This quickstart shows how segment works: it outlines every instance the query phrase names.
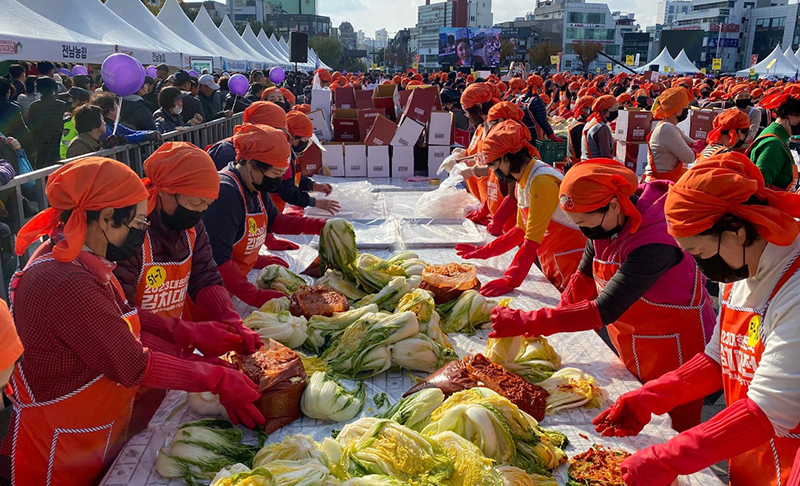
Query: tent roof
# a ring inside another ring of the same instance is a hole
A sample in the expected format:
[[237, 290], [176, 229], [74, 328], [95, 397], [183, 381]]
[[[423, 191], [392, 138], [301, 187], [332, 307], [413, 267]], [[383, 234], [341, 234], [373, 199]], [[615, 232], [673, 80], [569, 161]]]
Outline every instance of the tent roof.
[[688, 57], [683, 48], [674, 60], [676, 65], [672, 67], [674, 67], [676, 72], [681, 73], [692, 73], [692, 74], [701, 72], [692, 62]]
[[251, 69], [249, 70], [257, 69], [262, 70], [268, 67], [267, 59], [269, 59], [269, 65], [275, 65], [274, 61], [265, 56], [247, 44], [237, 32], [229, 17], [225, 16], [222, 23], [219, 28], [220, 33], [229, 41], [245, 53], [249, 55], [255, 60]]
[[[205, 7], [201, 7], [198, 14], [193, 22], [196, 28], [212, 41], [234, 55], [236, 60], [242, 60], [252, 62], [259, 61], [247, 53], [243, 52], [226, 38], [219, 30], [214, 23]], [[247, 71], [246, 65], [243, 69], [238, 69], [233, 67], [229, 67], [225, 70], [242, 71]]]
[[794, 65], [796, 68], [800, 68], [800, 63], [794, 54], [794, 50], [793, 52], [790, 46], [784, 51], [784, 56], [790, 64]]
[[179, 53], [142, 33], [103, 5], [99, 0], [25, 0], [25, 5], [45, 17], [61, 25], [68, 25], [75, 30], [85, 35], [119, 47], [130, 54], [145, 65], [161, 62], [167, 62], [176, 66], [180, 60]]
[[272, 53], [258, 40], [249, 23], [247, 25], [242, 35], [242, 40], [263, 56], [269, 64], [282, 65], [283, 63], [279, 58]]
[[[783, 54], [779, 43], [772, 52], [756, 65], [749, 68], [738, 71], [736, 75], [749, 76], [749, 70], [753, 69], [757, 75], [792, 76], [799, 69], [789, 62]], [[775, 61], [770, 68], [767, 68], [774, 59]]]
[[635, 71], [639, 72], [643, 72], [648, 71], [651, 65], [659, 65], [659, 70], [663, 72], [665, 66], [675, 67], [675, 60], [671, 56], [668, 51], [666, 46], [657, 57]]
[[[47, 60], [55, 62], [99, 63], [115, 52], [114, 44], [68, 29], [14, 0], [0, 0], [0, 31], [3, 39], [0, 43], [0, 60], [12, 59], [35, 60]], [[78, 49], [68, 49], [64, 52], [63, 45]]]
[[[196, 56], [213, 57], [213, 54], [200, 47], [194, 45], [188, 42], [168, 28], [152, 15], [142, 2], [125, 0], [106, 0], [105, 6], [121, 17], [125, 19], [142, 32], [181, 52], [184, 56]], [[178, 67], [184, 67], [190, 64], [184, 59], [182, 64]]]
[[800, 48], [799, 46], [797, 50], [794, 54], [797, 60], [800, 61]]
[[258, 33], [257, 39], [264, 45], [267, 50], [271, 53], [279, 60], [283, 63], [289, 64], [288, 58], [282, 51], [277, 48], [265, 34], [263, 29]]
[[[276, 37], [274, 41], [279, 48], [285, 53], [287, 59], [291, 59], [290, 51], [291, 51], [290, 47], [286, 41], [281, 37]], [[308, 61], [305, 63], [298, 63], [298, 67], [301, 67], [305, 69], [313, 69], [313, 65]], [[294, 64], [290, 62], [293, 69]]]

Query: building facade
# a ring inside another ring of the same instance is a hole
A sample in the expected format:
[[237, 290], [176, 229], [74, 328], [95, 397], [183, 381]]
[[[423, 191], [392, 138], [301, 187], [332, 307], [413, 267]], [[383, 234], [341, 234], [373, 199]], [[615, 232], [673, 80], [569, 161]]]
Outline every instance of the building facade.
[[349, 22], [345, 21], [340, 24], [338, 28], [339, 38], [342, 45], [347, 49], [353, 50], [357, 48], [358, 44], [357, 39], [357, 34], [354, 30], [353, 26]]
[[684, 0], [661, 0], [658, 4], [657, 24], [669, 26], [674, 22], [678, 16], [688, 13], [692, 10], [692, 1]]
[[287, 38], [292, 31], [309, 33], [309, 37], [318, 36], [327, 37], [331, 35], [331, 22], [329, 17], [313, 15], [301, 15], [281, 14], [268, 17], [268, 23], [274, 27], [277, 34]]
[[387, 30], [384, 28], [379, 30], [375, 31], [375, 45], [376, 49], [385, 48], [388, 46], [388, 41], [389, 39]]
[[428, 71], [440, 68], [438, 59], [439, 45], [439, 28], [456, 27], [489, 28], [493, 26], [492, 0], [450, 0], [434, 3], [429, 0], [424, 4], [418, 7], [417, 32], [417, 53], [420, 57], [419, 68]]
[[[779, 43], [784, 50], [789, 46], [795, 52], [800, 44], [800, 4], [790, 4], [771, 7], [754, 8], [750, 13], [749, 28], [747, 42], [747, 51], [752, 56], [757, 55], [759, 60], [763, 60], [774, 48]], [[748, 56], [747, 63], [743, 68], [749, 67], [750, 63]]]

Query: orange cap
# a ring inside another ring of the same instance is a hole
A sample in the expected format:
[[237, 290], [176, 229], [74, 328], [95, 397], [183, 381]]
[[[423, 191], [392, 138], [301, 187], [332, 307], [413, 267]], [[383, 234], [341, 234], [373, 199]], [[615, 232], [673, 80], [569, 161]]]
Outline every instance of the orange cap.
[[194, 197], [213, 199], [217, 199], [219, 191], [219, 176], [213, 160], [207, 153], [191, 143], [185, 142], [166, 142], [148, 157], [144, 164], [144, 170], [148, 177], [142, 180], [150, 195], [149, 200], [150, 207], [154, 208], [159, 191], [164, 191], [170, 194], [177, 194]]
[[[800, 195], [788, 192], [766, 189], [763, 177], [758, 167], [744, 155], [736, 152], [729, 152], [701, 160], [671, 187], [666, 197], [665, 210], [669, 233], [674, 237], [688, 237], [697, 235], [711, 228], [726, 212], [749, 221], [767, 241], [779, 246], [788, 246], [797, 238], [800, 231], [796, 218], [800, 218]], [[766, 205], [746, 204], [753, 197]]]
[[311, 105], [307, 104], [297, 104], [299, 105], [295, 105], [294, 109], [307, 115], [311, 113]]
[[54, 246], [53, 253], [55, 259], [62, 262], [69, 262], [76, 258], [83, 246], [87, 228], [87, 211], [99, 211], [106, 208], [124, 208], [148, 199], [148, 193], [140, 178], [127, 166], [115, 160], [102, 157], [87, 157], [64, 165], [50, 175], [46, 187], [46, 193], [51, 207], [42, 211], [21, 228], [17, 235], [15, 250], [20, 256], [31, 243], [42, 235], [48, 233], [60, 223], [60, 212], [72, 210], [72, 212], [64, 228], [64, 239]]
[[583, 114], [584, 108], [591, 108], [596, 99], [590, 96], [581, 96], [576, 102], [573, 108], [573, 117], [576, 118]]
[[287, 127], [290, 134], [296, 137], [312, 137], [314, 133], [314, 129], [313, 124], [306, 114], [299, 111], [291, 111], [286, 116]]
[[735, 108], [731, 108], [718, 115], [713, 121], [713, 130], [708, 133], [707, 138], [707, 144], [713, 144], [718, 143], [724, 130], [728, 132], [728, 143], [732, 148], [738, 140], [736, 129], [750, 129], [750, 123], [749, 116], [743, 112]]
[[281, 168], [289, 167], [289, 159], [291, 148], [284, 131], [265, 125], [246, 124], [237, 126], [234, 130], [233, 142], [238, 160], [255, 160], [262, 163]]
[[530, 131], [522, 124], [512, 120], [506, 120], [493, 127], [481, 142], [481, 151], [484, 155], [488, 164], [510, 153], [513, 154], [518, 152], [523, 149], [527, 149], [529, 153], [532, 157], [540, 157], [538, 151], [531, 145], [529, 141], [531, 137]]
[[267, 88], [262, 92], [261, 99], [260, 97], [261, 101], [266, 101], [269, 94], [274, 93], [272, 92], [277, 92], [282, 95], [282, 94], [278, 87], [274, 86], [272, 86]]
[[622, 213], [629, 217], [631, 221], [631, 233], [636, 232], [641, 222], [641, 215], [629, 198], [638, 189], [638, 180], [635, 173], [618, 162], [611, 159], [598, 158], [584, 161], [574, 165], [566, 174], [560, 186], [560, 204], [562, 209], [567, 212], [588, 213], [599, 209], [607, 205], [615, 196], [620, 204]]
[[628, 93], [622, 93], [616, 98], [618, 103], [622, 104], [623, 103], [628, 101], [632, 101], [632, 96]]
[[283, 96], [285, 100], [289, 102], [290, 105], [294, 105], [296, 101], [296, 97], [295, 96], [289, 89], [285, 88], [280, 88], [279, 90]]
[[280, 129], [286, 128], [286, 113], [281, 107], [274, 103], [266, 101], [257, 101], [249, 105], [245, 110], [243, 116], [243, 123], [266, 125]]
[[324, 69], [320, 68], [314, 74], [318, 75], [320, 80], [324, 82], [332, 82], [332, 77], [331, 73]]

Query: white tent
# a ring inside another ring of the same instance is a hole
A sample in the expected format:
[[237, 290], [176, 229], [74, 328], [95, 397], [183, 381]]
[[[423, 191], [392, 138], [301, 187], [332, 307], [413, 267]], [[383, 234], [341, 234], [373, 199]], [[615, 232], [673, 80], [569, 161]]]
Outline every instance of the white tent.
[[313, 53], [315, 60], [319, 60], [320, 67], [328, 70], [332, 70], [331, 69], [319, 56], [314, 49], [311, 49], [312, 54]]
[[736, 75], [743, 76], [748, 76], [751, 68], [758, 75], [771, 75], [781, 77], [786, 77], [794, 75], [798, 69], [786, 59], [782, 52], [780, 44], [779, 43], [772, 52], [756, 65], [749, 68], [738, 71]]
[[176, 51], [147, 36], [108, 9], [98, 0], [25, 0], [25, 5], [43, 16], [60, 25], [66, 26], [89, 37], [95, 38], [107, 43], [116, 45], [120, 51], [128, 53], [145, 65], [149, 64], [166, 63], [177, 66], [180, 61], [180, 54]]
[[0, 0], [0, 31], [2, 35], [0, 42], [0, 60], [47, 60], [55, 62], [102, 63], [104, 59], [115, 52], [114, 44], [105, 42], [63, 27], [14, 0]]
[[178, 67], [190, 67], [191, 57], [214, 57], [214, 54], [207, 51], [188, 42], [168, 28], [152, 15], [142, 2], [125, 0], [107, 0], [105, 6], [142, 32], [180, 52], [182, 56], [181, 63]]
[[289, 64], [288, 57], [282, 53], [282, 51], [276, 47], [266, 35], [263, 29], [258, 33], [257, 39], [264, 45], [266, 49], [276, 57], [282, 63], [288, 66]]
[[[273, 42], [285, 55], [287, 59], [291, 60], [290, 48], [287, 42], [281, 37], [273, 37]], [[298, 69], [309, 70], [307, 69], [312, 69], [313, 65], [308, 62], [304, 63], [298, 63]], [[290, 62], [293, 70], [294, 68], [294, 63]]]
[[257, 51], [246, 43], [237, 32], [229, 17], [225, 16], [222, 23], [219, 28], [220, 33], [229, 41], [243, 52], [251, 56], [254, 60], [249, 70], [263, 70], [276, 64], [273, 62], [267, 63], [268, 57]]
[[800, 48], [799, 46], [797, 50], [794, 54], [797, 60], [800, 61]]
[[267, 64], [284, 66], [282, 61], [273, 54], [258, 40], [249, 23], [248, 23], [242, 35], [242, 40], [248, 44], [253, 49], [261, 54], [263, 58], [267, 60]]
[[796, 57], [790, 46], [784, 51], [784, 56], [790, 64], [794, 65], [796, 68], [800, 68], [800, 62]]
[[650, 70], [650, 66], [658, 65], [660, 72], [666, 72], [665, 67], [675, 67], [675, 60], [671, 56], [668, 51], [666, 46], [657, 57], [640, 68], [636, 69], [636, 71], [642, 73]]
[[676, 73], [687, 74], [693, 74], [701, 72], [692, 62], [689, 58], [684, 49], [682, 49], [679, 54], [675, 59], [675, 64], [674, 68]]
[[[201, 7], [194, 21], [194, 26], [213, 42], [223, 48], [227, 51], [233, 53], [236, 59], [252, 62], [258, 61], [247, 53], [243, 52], [226, 38], [222, 34], [216, 26], [207, 11], [205, 7]], [[234, 71], [243, 72], [248, 70], [246, 64], [242, 66], [236, 66], [228, 65], [223, 69], [227, 71]]]

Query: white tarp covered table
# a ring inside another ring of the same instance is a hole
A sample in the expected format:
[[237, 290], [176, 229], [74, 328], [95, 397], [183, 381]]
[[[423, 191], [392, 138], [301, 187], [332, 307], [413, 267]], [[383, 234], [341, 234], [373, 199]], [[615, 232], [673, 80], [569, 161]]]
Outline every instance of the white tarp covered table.
[[[184, 483], [179, 480], [166, 481], [156, 473], [154, 467], [158, 451], [169, 439], [179, 425], [201, 417], [185, 406], [186, 392], [171, 391], [146, 430], [130, 440], [101, 484], [105, 486], [138, 486], [161, 485], [178, 486]], [[548, 339], [562, 358], [562, 366], [578, 368], [594, 376], [608, 394], [607, 407], [622, 394], [639, 388], [640, 384], [595, 332], [588, 331], [579, 333], [555, 335]], [[676, 434], [669, 426], [669, 416], [656, 416], [638, 437], [626, 438], [604, 438], [595, 432], [590, 422], [601, 410], [587, 410], [579, 407], [544, 419], [542, 425], [565, 433], [572, 444], [565, 449], [569, 457], [584, 451], [594, 444], [600, 444], [633, 452], [667, 440]], [[531, 309], [557, 305], [559, 293], [534, 266], [523, 286], [507, 296], [513, 297], [512, 307]], [[395, 402], [415, 383], [410, 372], [403, 370], [391, 370], [367, 380], [368, 398], [361, 416], [371, 416], [378, 412], [372, 400], [376, 393], [385, 392]], [[302, 417], [290, 425], [272, 433], [267, 443], [282, 441], [288, 434], [303, 433], [321, 440], [335, 429], [341, 429], [344, 424], [332, 424]], [[479, 279], [484, 283], [501, 276], [513, 259], [513, 252], [484, 261], [472, 261], [477, 267]], [[452, 333], [448, 336], [460, 356], [484, 350], [488, 330], [482, 330], [473, 336]], [[316, 250], [304, 245], [300, 250], [289, 252], [275, 252], [288, 261], [295, 272], [302, 271], [316, 256]], [[450, 248], [415, 250], [424, 261], [442, 263], [460, 260]], [[722, 486], [721, 481], [708, 469], [689, 477], [679, 478], [682, 486]], [[235, 309], [244, 317], [254, 309], [234, 298]], [[393, 253], [390, 249], [371, 252], [381, 257], [387, 257]], [[255, 444], [255, 435], [247, 430], [244, 441]], [[251, 281], [255, 279], [257, 270], [248, 275]], [[420, 378], [425, 374], [416, 373]]]

